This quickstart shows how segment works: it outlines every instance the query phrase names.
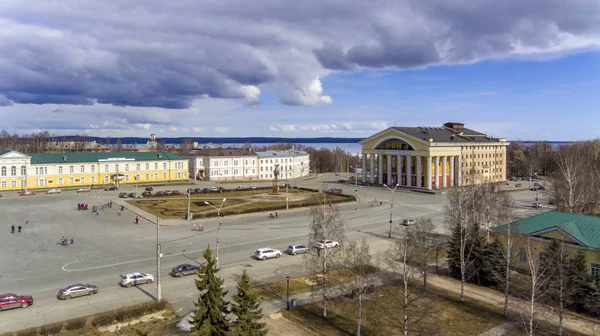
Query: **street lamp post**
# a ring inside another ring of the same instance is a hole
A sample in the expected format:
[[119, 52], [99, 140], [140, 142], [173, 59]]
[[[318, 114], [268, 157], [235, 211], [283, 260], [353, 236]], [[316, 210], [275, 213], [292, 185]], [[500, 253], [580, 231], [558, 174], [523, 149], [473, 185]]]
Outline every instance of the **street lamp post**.
[[221, 224], [220, 217], [220, 211], [222, 207], [226, 200], [226, 198], [223, 198], [222, 202], [218, 208], [210, 203], [206, 201], [204, 202], [205, 204], [210, 206], [217, 210], [218, 222], [217, 232], [216, 249], [216, 268], [219, 269], [219, 255], [220, 235], [220, 228]]
[[157, 229], [156, 233], [157, 241], [157, 261], [156, 259], [157, 267], [157, 301], [161, 301], [161, 287], [160, 266], [160, 259], [162, 256], [161, 250], [159, 228], [160, 228], [159, 219], [157, 215], [156, 220], [156, 225]]
[[395, 189], [392, 189], [385, 184], [384, 185], [387, 189], [391, 191], [392, 197], [391, 196], [390, 211], [390, 216], [389, 225], [390, 223], [388, 238], [391, 238], [392, 231], [393, 213], [394, 195], [396, 189], [399, 185], [400, 184], [396, 184], [394, 188]]
[[288, 187], [288, 183], [286, 183], [286, 210], [290, 209], [289, 208], [289, 198]]
[[357, 202], [358, 200], [358, 187], [357, 180], [358, 182], [357, 176], [357, 172], [356, 174], [357, 167], [355, 166], [350, 166], [350, 168], [354, 170], [355, 189], [355, 198]]
[[191, 216], [190, 212], [191, 204], [191, 194], [190, 190], [187, 191], [188, 203], [187, 216], [186, 218], [189, 222]]
[[287, 290], [287, 300], [286, 298], [287, 304], [287, 310], [290, 310], [290, 302], [289, 298], [290, 292], [290, 276], [286, 276]]

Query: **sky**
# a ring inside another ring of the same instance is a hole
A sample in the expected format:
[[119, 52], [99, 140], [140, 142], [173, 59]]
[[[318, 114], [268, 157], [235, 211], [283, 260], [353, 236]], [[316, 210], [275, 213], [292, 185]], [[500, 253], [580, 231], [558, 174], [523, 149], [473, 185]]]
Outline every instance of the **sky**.
[[57, 135], [123, 136], [192, 137], [366, 137], [392, 126], [439, 126], [448, 121], [464, 122], [466, 127], [497, 137], [518, 140], [574, 141], [600, 138], [600, 0], [530, 0], [508, 1], [486, 0], [304, 0], [170, 0], [110, 0], [4, 0], [0, 4], [0, 129], [19, 134], [47, 131]]

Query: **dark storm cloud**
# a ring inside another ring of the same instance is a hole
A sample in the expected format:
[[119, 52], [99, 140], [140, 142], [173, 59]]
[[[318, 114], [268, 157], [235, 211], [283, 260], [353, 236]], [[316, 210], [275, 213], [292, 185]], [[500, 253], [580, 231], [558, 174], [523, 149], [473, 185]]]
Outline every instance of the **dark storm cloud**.
[[243, 100], [250, 105], [259, 104], [260, 87], [266, 85], [279, 91], [282, 103], [293, 105], [327, 104], [332, 101], [321, 86], [320, 78], [330, 71], [354, 71], [363, 68], [420, 68], [432, 65], [472, 62], [487, 58], [534, 52], [556, 52], [599, 45], [600, 2], [581, 0], [543, 0], [499, 1], [436, 0], [422, 1], [376, 0], [286, 1], [274, 0], [252, 1], [231, 0], [209, 1], [184, 0], [168, 1], [149, 0], [142, 2], [129, 1], [67, 0], [52, 2], [36, 0], [16, 0], [0, 2], [0, 105], [13, 103], [102, 104], [186, 109], [194, 99], [203, 96]]

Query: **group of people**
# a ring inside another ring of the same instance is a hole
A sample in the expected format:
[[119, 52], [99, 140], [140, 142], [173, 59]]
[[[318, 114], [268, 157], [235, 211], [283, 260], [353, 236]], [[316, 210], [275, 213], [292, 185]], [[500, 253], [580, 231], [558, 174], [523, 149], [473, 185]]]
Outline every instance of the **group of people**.
[[88, 210], [88, 204], [86, 203], [79, 203], [78, 206], [78, 210]]
[[202, 225], [197, 226], [195, 223], [193, 226], [193, 231], [202, 231], [200, 232], [204, 231], [204, 226]]
[[[15, 233], [15, 225], [13, 225], [9, 228], [11, 228], [11, 233]], [[19, 233], [22, 231], [22, 226], [20, 225], [19, 224], [17, 228]], [[27, 218], [25, 221], [25, 224], [28, 224], [29, 220]]]
[[276, 212], [272, 213], [271, 211], [270, 216], [270, 218], [278, 218], [278, 213]]
[[63, 236], [61, 238], [61, 245], [66, 246], [74, 244], [74, 240], [73, 238], [69, 239], [67, 237]]

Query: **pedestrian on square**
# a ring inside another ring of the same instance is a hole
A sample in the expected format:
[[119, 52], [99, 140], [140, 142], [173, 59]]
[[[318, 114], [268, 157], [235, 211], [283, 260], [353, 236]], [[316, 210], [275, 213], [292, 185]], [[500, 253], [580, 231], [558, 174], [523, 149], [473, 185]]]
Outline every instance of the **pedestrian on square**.
[[74, 242], [74, 240], [72, 237], [70, 240], [70, 241], [71, 246]]
[[120, 211], [119, 209], [117, 213], [119, 217], [121, 214], [121, 210]]
[[278, 214], [279, 213], [275, 212], [275, 218], [278, 218]]
[[14, 233], [15, 229], [15, 227], [13, 224], [11, 227], [11, 233]]
[[29, 219], [26, 219], [25, 224], [27, 225], [29, 221], [27, 220]]
[[20, 224], [18, 227], [18, 232], [20, 233], [22, 229], [22, 227]]
[[136, 216], [135, 220], [137, 225], [138, 223], [139, 225], [139, 220], [140, 220], [138, 216]]

